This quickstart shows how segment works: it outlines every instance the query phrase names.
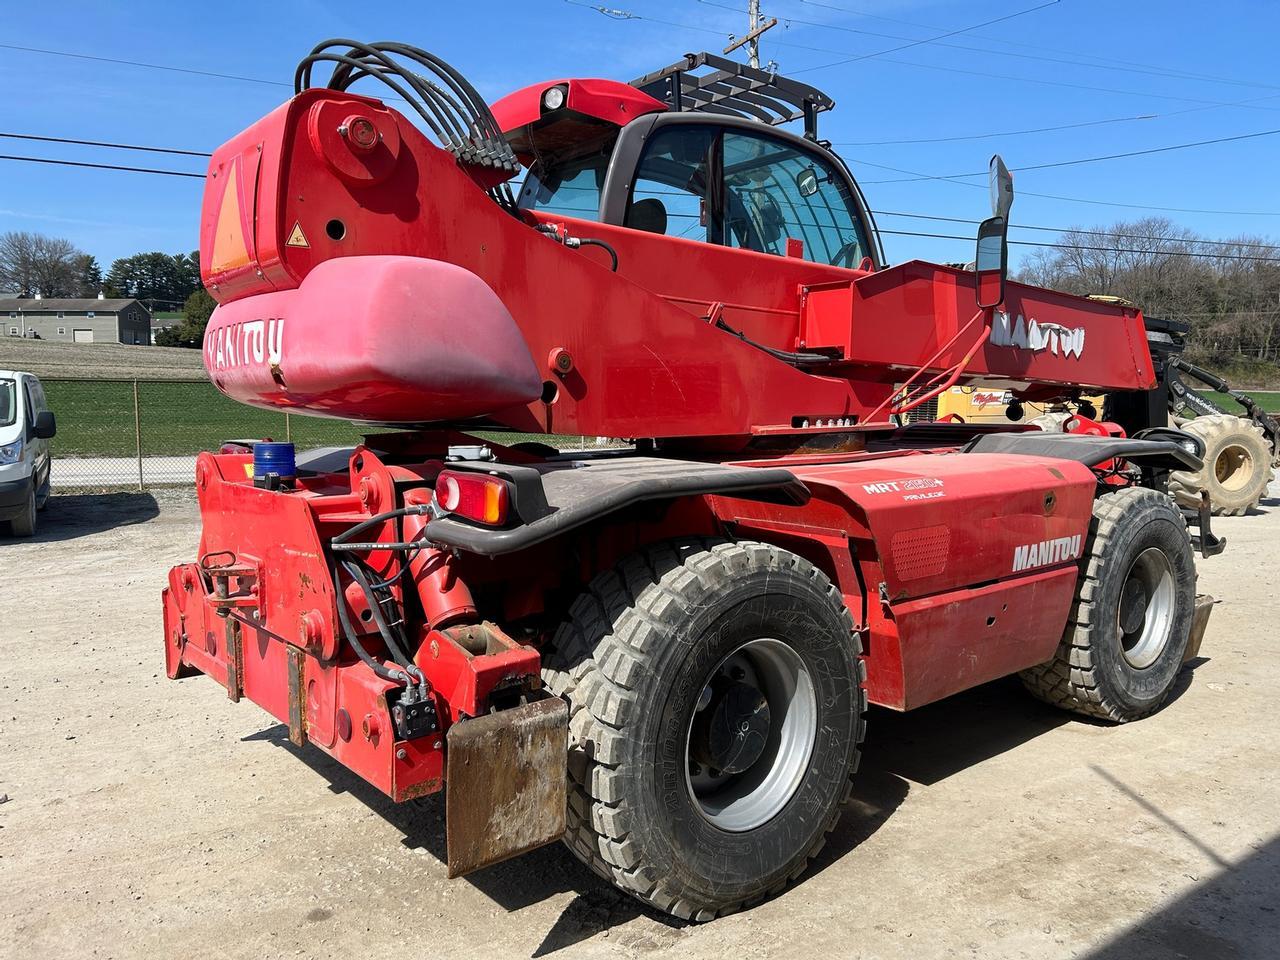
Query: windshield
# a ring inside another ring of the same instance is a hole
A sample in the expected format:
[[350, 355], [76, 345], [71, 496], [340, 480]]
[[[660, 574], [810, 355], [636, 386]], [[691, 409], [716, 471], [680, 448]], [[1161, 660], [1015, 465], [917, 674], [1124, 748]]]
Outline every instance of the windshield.
[[536, 164], [528, 173], [520, 198], [520, 207], [527, 209], [536, 209], [584, 219], [597, 220], [599, 216], [600, 193], [607, 173], [609, 158], [605, 153], [547, 166]]
[[16, 382], [11, 379], [0, 379], [0, 426], [8, 426], [15, 423], [17, 414], [16, 391]]
[[758, 134], [726, 131], [723, 141], [723, 158], [726, 210], [726, 242], [733, 246], [781, 255], [785, 253], [787, 240], [800, 240], [805, 259], [847, 267], [857, 267], [868, 251], [856, 206], [843, 177], [817, 154], [799, 150], [786, 142]]

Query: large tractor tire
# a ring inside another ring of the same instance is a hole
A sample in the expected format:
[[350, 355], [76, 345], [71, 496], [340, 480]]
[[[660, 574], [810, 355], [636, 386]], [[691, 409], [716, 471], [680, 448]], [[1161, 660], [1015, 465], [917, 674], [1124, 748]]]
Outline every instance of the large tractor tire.
[[1182, 424], [1181, 429], [1200, 438], [1205, 444], [1204, 466], [1197, 472], [1181, 471], [1170, 474], [1169, 491], [1180, 505], [1195, 508], [1200, 506], [1200, 489], [1208, 490], [1213, 515], [1244, 515], [1264, 497], [1272, 477], [1272, 452], [1260, 427], [1241, 417], [1221, 414], [1198, 417]]
[[596, 578], [572, 605], [543, 671], [548, 687], [570, 704], [569, 804], [565, 842], [584, 863], [627, 893], [683, 919], [706, 920], [762, 901], [798, 877], [825, 842], [850, 791], [864, 729], [865, 671], [851, 617], [837, 589], [822, 572], [801, 557], [765, 543], [694, 540], [659, 544], [634, 555]]
[[1020, 673], [1029, 692], [1049, 703], [1090, 717], [1119, 722], [1137, 720], [1158, 710], [1170, 695], [1183, 662], [1193, 620], [1195, 597], [1195, 568], [1185, 521], [1169, 498], [1152, 490], [1135, 486], [1096, 499], [1079, 581], [1064, 635], [1053, 660]]

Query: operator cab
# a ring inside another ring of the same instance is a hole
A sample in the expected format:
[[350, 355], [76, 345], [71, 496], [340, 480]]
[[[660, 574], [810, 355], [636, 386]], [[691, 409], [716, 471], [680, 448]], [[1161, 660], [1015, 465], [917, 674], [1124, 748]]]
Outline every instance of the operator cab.
[[[509, 142], [528, 170], [518, 201], [522, 210], [605, 223], [659, 235], [867, 271], [884, 262], [873, 242], [874, 227], [858, 189], [840, 159], [816, 138], [816, 114], [834, 103], [817, 89], [703, 52], [628, 84], [604, 80], [562, 80], [528, 87], [495, 103], [492, 109]], [[777, 129], [778, 124], [804, 119], [805, 137]]]

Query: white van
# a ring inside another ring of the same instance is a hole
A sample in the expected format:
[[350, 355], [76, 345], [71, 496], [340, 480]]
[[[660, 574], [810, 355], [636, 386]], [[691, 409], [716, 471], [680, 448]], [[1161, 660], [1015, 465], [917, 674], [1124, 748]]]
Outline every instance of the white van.
[[43, 509], [50, 494], [51, 457], [49, 441], [56, 433], [54, 414], [48, 410], [43, 388], [38, 378], [29, 373], [0, 370], [0, 533], [7, 527], [16, 536], [32, 536], [36, 529], [38, 509]]

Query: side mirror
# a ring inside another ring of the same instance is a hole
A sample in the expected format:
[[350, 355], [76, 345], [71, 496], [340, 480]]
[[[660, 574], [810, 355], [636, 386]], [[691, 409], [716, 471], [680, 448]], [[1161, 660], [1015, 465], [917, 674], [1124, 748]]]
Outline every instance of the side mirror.
[[992, 216], [980, 224], [977, 235], [977, 246], [975, 258], [976, 284], [976, 295], [979, 307], [985, 308], [998, 306], [1004, 301], [1008, 264], [1007, 239], [1008, 219], [1013, 200], [1013, 176], [997, 153], [991, 159], [989, 167], [989, 182]]
[[54, 414], [49, 411], [44, 411], [37, 414], [33, 426], [34, 436], [38, 439], [52, 439], [56, 434], [56, 422]]
[[994, 216], [983, 221], [978, 228], [975, 261], [977, 302], [979, 307], [984, 308], [999, 306], [1004, 300], [1008, 265], [1007, 244], [1007, 222], [1001, 216]]
[[814, 196], [819, 191], [819, 179], [817, 173], [814, 168], [811, 166], [802, 170], [796, 175], [795, 180], [798, 190], [801, 196], [807, 198]]
[[1004, 163], [1000, 155], [996, 153], [991, 159], [989, 167], [989, 184], [992, 215], [1007, 221], [1014, 196], [1012, 175]]

